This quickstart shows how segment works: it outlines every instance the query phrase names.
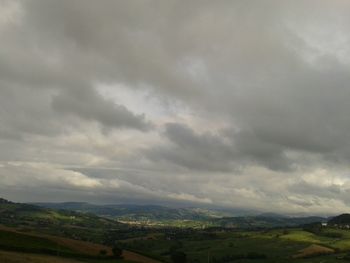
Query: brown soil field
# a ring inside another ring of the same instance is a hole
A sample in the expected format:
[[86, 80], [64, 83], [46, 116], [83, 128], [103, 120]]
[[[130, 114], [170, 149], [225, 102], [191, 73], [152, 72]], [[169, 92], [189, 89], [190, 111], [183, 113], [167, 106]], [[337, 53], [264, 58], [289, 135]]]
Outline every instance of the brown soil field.
[[315, 256], [319, 255], [332, 254], [335, 252], [334, 249], [314, 244], [309, 246], [304, 249], [300, 250], [297, 254], [292, 257], [295, 258], [303, 258]]
[[137, 262], [144, 263], [161, 263], [161, 262], [147, 257], [133, 252], [124, 250], [123, 253], [123, 258], [126, 260]]
[[33, 254], [23, 253], [14, 252], [0, 251], [0, 262], [13, 263], [24, 263], [22, 262], [31, 263], [81, 263], [81, 261], [72, 260], [68, 259], [51, 256]]
[[95, 256], [99, 254], [101, 250], [105, 250], [107, 251], [107, 255], [112, 255], [112, 251], [110, 247], [102, 245], [89, 242], [76, 240], [67, 238], [52, 236], [46, 236], [46, 235], [42, 237], [44, 237], [52, 241], [79, 253], [84, 254], [91, 255]]

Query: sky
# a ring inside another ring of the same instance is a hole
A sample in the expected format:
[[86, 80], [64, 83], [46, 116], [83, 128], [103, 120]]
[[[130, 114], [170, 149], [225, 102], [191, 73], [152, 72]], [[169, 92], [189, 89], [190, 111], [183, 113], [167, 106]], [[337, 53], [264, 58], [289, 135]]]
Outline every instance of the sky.
[[349, 212], [350, 208], [350, 86], [350, 2], [346, 0], [271, 1], [267, 0], [204, 1], [118, 0], [0, 0], [0, 196], [19, 202], [51, 201], [83, 201], [95, 203], [126, 203], [238, 208], [281, 213], [330, 214]]

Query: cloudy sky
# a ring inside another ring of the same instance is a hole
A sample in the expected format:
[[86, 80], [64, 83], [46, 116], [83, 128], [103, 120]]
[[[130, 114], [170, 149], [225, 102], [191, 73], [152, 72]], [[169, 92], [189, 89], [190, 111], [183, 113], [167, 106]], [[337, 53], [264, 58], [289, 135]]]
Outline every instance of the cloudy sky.
[[350, 2], [345, 0], [285, 1], [276, 0], [192, 1], [36, 0], [0, 0], [0, 196], [16, 201], [87, 201], [97, 203], [151, 203], [179, 205], [236, 207], [276, 212], [322, 214], [350, 212]]

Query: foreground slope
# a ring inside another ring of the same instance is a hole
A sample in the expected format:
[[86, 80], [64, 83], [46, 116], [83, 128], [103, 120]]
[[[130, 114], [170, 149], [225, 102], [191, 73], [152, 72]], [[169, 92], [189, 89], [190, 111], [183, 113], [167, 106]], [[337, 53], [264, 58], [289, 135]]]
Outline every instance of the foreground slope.
[[[18, 229], [0, 226], [0, 262], [13, 262], [11, 261], [5, 261], [12, 255], [15, 262], [78, 262], [102, 262], [100, 263], [125, 262], [154, 263], [160, 263], [158, 261], [131, 251], [125, 250], [122, 251], [122, 259], [117, 259], [113, 257], [112, 248], [104, 245], [83, 241], [43, 234], [33, 232], [25, 233], [20, 232]], [[105, 253], [101, 254], [102, 250]]]
[[0, 249], [0, 262], [13, 263], [24, 263], [22, 262], [31, 263], [81, 263], [81, 261], [74, 260], [72, 259], [62, 258], [53, 256], [43, 255], [24, 253], [17, 252], [1, 251]]

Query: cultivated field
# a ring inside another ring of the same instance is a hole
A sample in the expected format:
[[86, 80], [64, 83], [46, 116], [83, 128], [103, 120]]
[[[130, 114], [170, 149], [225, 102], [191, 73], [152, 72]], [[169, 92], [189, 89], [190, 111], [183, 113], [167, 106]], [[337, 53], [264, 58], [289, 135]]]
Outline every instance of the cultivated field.
[[33, 254], [16, 252], [0, 251], [0, 262], [13, 263], [24, 263], [22, 262], [31, 263], [81, 263], [81, 261], [79, 261], [68, 259], [52, 256]]
[[[84, 258], [84, 256], [99, 256], [102, 249], [107, 252], [106, 256], [112, 256], [112, 251], [110, 247], [92, 243], [90, 242], [82, 241], [30, 232], [28, 233], [22, 233], [15, 229], [7, 227], [1, 227], [0, 232], [0, 250], [1, 249], [0, 262], [12, 263], [13, 262], [25, 262], [42, 263], [51, 262], [56, 263], [65, 262], [69, 263], [80, 262], [96, 262], [103, 263], [128, 262], [151, 263], [157, 263], [160, 262], [134, 252], [124, 250], [122, 255], [124, 260], [108, 259], [102, 259]], [[79, 259], [69, 259], [70, 256]], [[51, 254], [49, 255], [39, 255], [41, 254]], [[63, 254], [64, 258], [57, 256], [62, 256]], [[55, 257], [50, 255], [56, 255]]]

